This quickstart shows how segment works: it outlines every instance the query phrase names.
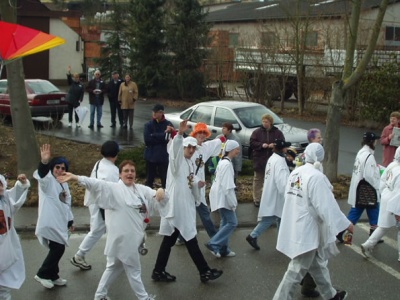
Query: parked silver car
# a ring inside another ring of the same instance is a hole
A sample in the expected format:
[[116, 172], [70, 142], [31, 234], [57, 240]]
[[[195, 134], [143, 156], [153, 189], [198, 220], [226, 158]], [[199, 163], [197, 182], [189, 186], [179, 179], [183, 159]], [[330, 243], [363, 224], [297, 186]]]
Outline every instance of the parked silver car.
[[243, 148], [243, 157], [250, 158], [251, 154], [250, 143], [250, 138], [253, 131], [261, 126], [263, 114], [269, 114], [273, 116], [275, 126], [282, 131], [287, 141], [291, 142], [293, 147], [300, 153], [304, 151], [304, 148], [308, 145], [307, 134], [307, 130], [299, 128], [293, 127], [286, 123], [273, 112], [261, 104], [249, 102], [224, 100], [218, 101], [203, 102], [192, 106], [182, 112], [171, 113], [165, 115], [166, 119], [172, 122], [177, 129], [180, 122], [185, 119], [189, 119], [188, 124], [191, 129], [197, 122], [202, 122], [207, 124], [209, 129], [212, 134], [211, 139], [222, 133], [222, 124], [228, 122], [232, 124], [236, 132], [234, 133], [240, 138]]

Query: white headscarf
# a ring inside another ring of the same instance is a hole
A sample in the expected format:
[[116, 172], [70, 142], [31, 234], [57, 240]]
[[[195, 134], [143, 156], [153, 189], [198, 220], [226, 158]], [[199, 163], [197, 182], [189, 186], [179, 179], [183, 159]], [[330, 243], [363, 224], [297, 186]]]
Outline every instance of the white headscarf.
[[324, 149], [322, 145], [318, 143], [311, 143], [306, 147], [305, 152], [305, 159], [306, 163], [312, 163], [316, 169], [320, 170], [322, 173], [322, 166], [321, 162], [323, 161], [324, 157]]
[[400, 163], [400, 147], [397, 147], [394, 157], [393, 161], [395, 161], [399, 163]]
[[233, 150], [234, 149], [239, 147], [239, 143], [237, 141], [233, 140], [228, 140], [225, 142], [225, 146], [224, 148], [225, 152], [229, 152]]
[[8, 188], [7, 187], [7, 181], [4, 176], [0, 174], [0, 181], [2, 184], [4, 189]]

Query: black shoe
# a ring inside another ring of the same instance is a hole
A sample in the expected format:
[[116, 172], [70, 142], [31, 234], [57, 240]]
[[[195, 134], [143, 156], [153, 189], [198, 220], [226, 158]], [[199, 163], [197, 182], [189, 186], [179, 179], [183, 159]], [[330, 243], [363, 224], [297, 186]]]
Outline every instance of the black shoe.
[[100, 124], [101, 125], [97, 125], [97, 128], [103, 128], [104, 126]]
[[113, 128], [116, 127], [116, 124], [113, 124], [109, 127]]
[[343, 236], [343, 235], [345, 231], [346, 230], [343, 231], [338, 233], [337, 237], [336, 235], [337, 240], [341, 243], [344, 243]]
[[384, 243], [384, 241], [385, 240], [381, 239], [376, 243], [381, 244], [379, 243]]
[[311, 298], [316, 298], [320, 296], [320, 294], [317, 290], [313, 289], [308, 289], [310, 290], [305, 290], [303, 291], [302, 289], [301, 293], [303, 296]]
[[224, 271], [215, 269], [211, 269], [201, 274], [200, 275], [201, 282], [206, 282], [210, 280], [214, 280], [220, 277], [223, 273], [223, 272]]
[[259, 206], [260, 208], [260, 202], [254, 202], [254, 206], [258, 208]]
[[338, 291], [335, 296], [336, 297], [334, 297], [329, 300], [341, 300], [346, 299], [348, 294], [347, 293], [346, 291]]
[[94, 126], [93, 125], [89, 125], [88, 128], [93, 129], [94, 129]]
[[249, 234], [246, 238], [246, 240], [254, 249], [259, 250], [260, 250], [260, 248], [257, 243], [257, 238], [254, 238], [250, 235]]
[[125, 125], [121, 126], [125, 129], [127, 129], [127, 125]]
[[176, 280], [176, 277], [172, 275], [165, 271], [160, 272], [153, 270], [152, 277], [153, 280], [158, 281], [167, 282], [171, 282]]

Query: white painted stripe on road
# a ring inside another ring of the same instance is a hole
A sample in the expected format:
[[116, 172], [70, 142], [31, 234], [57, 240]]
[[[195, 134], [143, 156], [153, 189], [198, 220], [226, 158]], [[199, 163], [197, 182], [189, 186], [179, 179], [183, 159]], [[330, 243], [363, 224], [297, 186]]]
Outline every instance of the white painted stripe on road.
[[[397, 279], [400, 280], [400, 272], [397, 271], [391, 267], [374, 258], [375, 257], [365, 258], [365, 257], [362, 252], [360, 247], [353, 244], [353, 245], [349, 247], [352, 250], [360, 255], [366, 260], [367, 260], [383, 270]], [[397, 253], [397, 242], [390, 238], [386, 237], [385, 240], [385, 244], [389, 245], [389, 246], [394, 248]], [[357, 225], [355, 225], [364, 231], [365, 231], [369, 234], [370, 225], [367, 223], [357, 223]]]

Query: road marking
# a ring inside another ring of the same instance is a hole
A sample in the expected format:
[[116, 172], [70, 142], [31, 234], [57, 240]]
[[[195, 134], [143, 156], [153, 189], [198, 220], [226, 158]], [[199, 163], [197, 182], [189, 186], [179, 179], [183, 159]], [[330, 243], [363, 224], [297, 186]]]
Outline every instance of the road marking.
[[[351, 249], [355, 252], [361, 255], [362, 257], [375, 265], [388, 273], [393, 276], [397, 279], [400, 280], [400, 272], [397, 271], [391, 267], [385, 264], [373, 257], [373, 256], [367, 259], [363, 254], [360, 247], [353, 244], [350, 248]], [[386, 244], [395, 249], [397, 253], [398, 249], [397, 242], [396, 243], [393, 239], [385, 237], [385, 244]], [[357, 226], [358, 227], [369, 234], [369, 230], [370, 228], [369, 224], [365, 223], [358, 223]]]

